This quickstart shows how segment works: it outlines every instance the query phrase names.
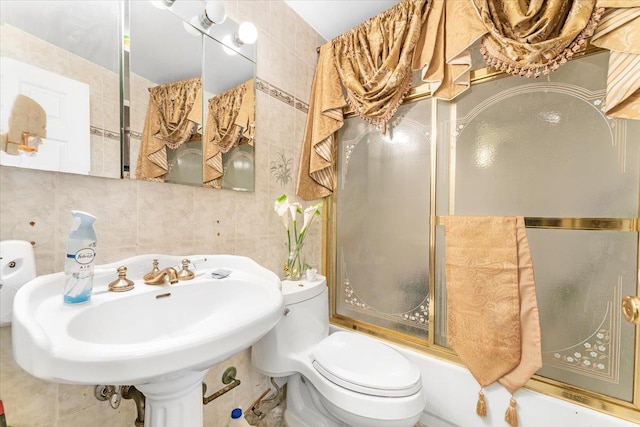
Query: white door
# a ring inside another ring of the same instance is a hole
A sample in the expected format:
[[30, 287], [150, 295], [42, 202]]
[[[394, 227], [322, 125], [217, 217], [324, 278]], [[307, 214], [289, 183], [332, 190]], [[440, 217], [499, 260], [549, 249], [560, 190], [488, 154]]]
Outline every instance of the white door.
[[46, 112], [46, 137], [39, 146], [38, 151], [31, 156], [23, 155], [10, 155], [0, 150], [0, 164], [4, 165], [81, 174], [88, 174], [90, 169], [90, 123], [89, 119], [90, 103], [90, 92], [89, 85], [10, 58], [2, 57], [0, 61], [1, 73], [0, 132], [7, 132], [9, 120], [16, 97], [21, 94], [35, 100]]

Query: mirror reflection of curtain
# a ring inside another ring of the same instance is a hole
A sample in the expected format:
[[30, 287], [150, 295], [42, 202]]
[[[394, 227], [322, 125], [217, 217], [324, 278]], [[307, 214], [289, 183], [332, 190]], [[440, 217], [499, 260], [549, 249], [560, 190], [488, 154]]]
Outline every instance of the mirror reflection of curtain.
[[150, 98], [144, 125], [136, 170], [136, 178], [145, 180], [163, 182], [164, 176], [168, 171], [167, 148], [175, 149], [192, 138], [194, 134], [199, 133], [199, 128], [202, 123], [202, 83], [200, 78], [194, 78], [154, 87], [150, 89]]
[[254, 83], [252, 79], [210, 99], [208, 103], [208, 111], [205, 128], [203, 150], [204, 163], [203, 174], [203, 185], [207, 187], [221, 188], [222, 178], [224, 172], [222, 155], [237, 146], [244, 144], [253, 145], [255, 136], [255, 102]]

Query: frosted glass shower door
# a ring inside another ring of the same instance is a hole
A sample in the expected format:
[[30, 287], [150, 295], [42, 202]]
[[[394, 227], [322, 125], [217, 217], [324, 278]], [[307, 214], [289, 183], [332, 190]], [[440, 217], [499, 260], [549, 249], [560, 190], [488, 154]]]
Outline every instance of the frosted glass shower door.
[[[639, 196], [640, 122], [606, 117], [603, 112], [608, 54], [601, 53], [572, 61], [550, 76], [536, 80], [510, 77], [476, 85], [454, 102], [441, 109], [449, 118], [446, 135], [441, 142], [446, 157], [444, 178], [438, 187], [438, 215], [520, 215], [525, 217], [535, 276], [542, 334], [543, 368], [536, 373], [541, 377], [627, 402], [633, 402], [634, 394], [636, 335], [634, 326], [624, 321], [620, 308], [622, 296], [637, 294], [638, 258], [638, 238], [637, 225]], [[438, 328], [436, 341], [446, 345], [446, 328]], [[444, 278], [438, 273], [437, 296], [445, 293]], [[438, 252], [436, 265], [442, 265], [443, 252]], [[439, 229], [437, 248], [442, 247], [442, 233]], [[446, 304], [437, 306], [444, 313]]]
[[336, 272], [337, 281], [336, 310], [338, 314], [424, 339], [427, 335], [428, 324], [430, 196], [431, 171], [430, 100], [402, 105], [385, 134], [358, 118], [348, 119], [339, 137], [338, 190], [335, 197], [336, 215]]

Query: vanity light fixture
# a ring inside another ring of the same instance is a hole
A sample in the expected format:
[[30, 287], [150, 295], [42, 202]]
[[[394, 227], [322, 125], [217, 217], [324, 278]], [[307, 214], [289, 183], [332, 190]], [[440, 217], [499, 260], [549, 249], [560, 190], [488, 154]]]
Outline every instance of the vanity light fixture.
[[252, 44], [256, 42], [258, 35], [257, 28], [251, 22], [245, 21], [239, 25], [238, 30], [234, 35], [233, 39], [234, 43], [239, 47], [245, 44]]
[[200, 24], [204, 29], [209, 29], [212, 25], [216, 24], [220, 24], [225, 21], [227, 16], [224, 4], [220, 1], [206, 0], [205, 8], [198, 16]]
[[222, 40], [224, 52], [231, 56], [236, 55], [239, 49], [246, 44], [252, 44], [256, 42], [258, 35], [257, 28], [251, 22], [245, 21], [240, 24], [237, 31], [232, 36], [230, 35], [225, 36]]

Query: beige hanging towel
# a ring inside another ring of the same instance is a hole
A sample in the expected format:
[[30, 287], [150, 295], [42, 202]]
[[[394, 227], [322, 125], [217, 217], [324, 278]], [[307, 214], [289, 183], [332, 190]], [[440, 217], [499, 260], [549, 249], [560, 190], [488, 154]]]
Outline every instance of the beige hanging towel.
[[[445, 231], [445, 259], [447, 298], [447, 331], [449, 344], [456, 352], [482, 388], [498, 381], [513, 394], [542, 366], [540, 331], [532, 264], [523, 217], [479, 217], [451, 216], [444, 219]], [[516, 401], [512, 398], [504, 419], [512, 426], [518, 426], [515, 409]], [[476, 411], [481, 416], [486, 415], [486, 406], [482, 389]]]

